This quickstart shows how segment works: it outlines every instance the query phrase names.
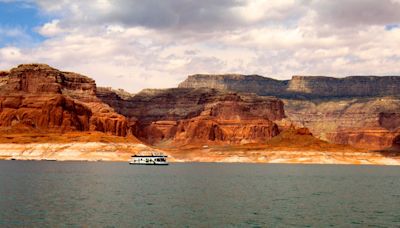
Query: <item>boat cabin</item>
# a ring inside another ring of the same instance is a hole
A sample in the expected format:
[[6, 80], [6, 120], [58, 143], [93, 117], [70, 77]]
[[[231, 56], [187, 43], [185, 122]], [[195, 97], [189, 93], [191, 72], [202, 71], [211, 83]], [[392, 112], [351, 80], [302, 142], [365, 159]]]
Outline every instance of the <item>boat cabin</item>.
[[133, 155], [131, 158], [130, 164], [135, 165], [133, 164], [142, 165], [168, 165], [167, 158], [167, 156], [160, 153], [153, 153], [149, 155], [139, 155], [141, 154]]

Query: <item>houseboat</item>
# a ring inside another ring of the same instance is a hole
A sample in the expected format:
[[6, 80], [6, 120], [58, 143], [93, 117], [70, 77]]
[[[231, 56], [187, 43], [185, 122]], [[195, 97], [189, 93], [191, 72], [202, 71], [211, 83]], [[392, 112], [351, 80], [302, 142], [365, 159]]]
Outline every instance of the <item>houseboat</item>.
[[138, 154], [131, 156], [131, 160], [129, 163], [129, 164], [134, 165], [168, 165], [167, 158], [167, 156], [161, 153], [157, 153], [153, 152], [149, 154]]

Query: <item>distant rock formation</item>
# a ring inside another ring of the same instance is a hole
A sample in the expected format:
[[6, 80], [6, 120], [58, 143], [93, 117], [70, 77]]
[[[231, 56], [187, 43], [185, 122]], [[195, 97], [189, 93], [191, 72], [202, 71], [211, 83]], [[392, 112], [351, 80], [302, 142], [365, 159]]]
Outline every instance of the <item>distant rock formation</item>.
[[337, 78], [321, 76], [293, 76], [291, 80], [277, 80], [257, 75], [239, 75], [235, 74], [217, 75], [210, 75], [199, 74], [189, 76], [186, 80], [179, 84], [179, 88], [210, 88], [221, 89], [240, 92], [250, 93], [254, 93], [265, 96], [265, 95], [274, 96], [285, 98], [295, 98], [304, 97], [308, 98], [353, 97], [388, 96], [398, 95], [400, 88], [400, 77], [396, 76], [351, 76], [343, 78]]
[[400, 112], [400, 77], [396, 76], [353, 76], [342, 78], [303, 76], [293, 76], [292, 80], [281, 81], [254, 75], [192, 75], [179, 85], [180, 88], [214, 88], [236, 92], [251, 92], [261, 95], [275, 96], [282, 99], [285, 104], [285, 112], [288, 117], [299, 126], [304, 126], [310, 129], [315, 136], [334, 143], [347, 144], [366, 149], [382, 149], [397, 145], [395, 140], [400, 134], [400, 124], [399, 120]]
[[400, 110], [400, 99], [397, 97], [368, 97], [362, 98], [357, 97], [353, 98], [309, 99], [284, 99], [286, 113], [291, 120], [308, 128], [317, 136], [322, 139], [339, 144], [349, 144], [360, 148], [373, 149], [384, 149], [392, 146], [395, 137], [400, 134], [399, 128], [400, 126], [397, 117]]

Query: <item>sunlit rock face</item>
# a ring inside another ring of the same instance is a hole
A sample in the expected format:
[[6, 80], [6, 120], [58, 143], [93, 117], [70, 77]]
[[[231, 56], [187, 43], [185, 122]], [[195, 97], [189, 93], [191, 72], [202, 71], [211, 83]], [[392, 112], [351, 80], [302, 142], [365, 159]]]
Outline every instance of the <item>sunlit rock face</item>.
[[285, 112], [289, 119], [301, 126], [309, 128], [315, 136], [334, 143], [347, 144], [362, 148], [373, 149], [382, 149], [397, 145], [394, 141], [400, 133], [400, 99], [399, 95], [400, 89], [400, 76], [390, 76], [381, 77], [373, 76], [354, 76], [342, 78], [303, 76], [295, 76], [290, 80], [281, 81], [253, 75], [194, 75], [189, 77], [178, 86], [184, 88], [216, 88], [228, 91], [245, 92], [253, 92], [259, 95], [271, 95], [282, 99], [285, 105]]
[[253, 94], [240, 94], [222, 91], [215, 89], [194, 89], [177, 88], [173, 89], [146, 89], [128, 99], [122, 99], [111, 92], [101, 91], [98, 96], [120, 113], [129, 118], [136, 120], [138, 124], [135, 133], [137, 137], [151, 144], [155, 144], [167, 141], [173, 144], [183, 145], [188, 144], [208, 144], [217, 143], [238, 144], [254, 142], [263, 142], [280, 133], [278, 127], [273, 121], [285, 118], [283, 102], [275, 98], [257, 96]]
[[124, 136], [128, 134], [130, 130], [130, 123], [125, 117], [114, 112], [111, 108], [96, 97], [96, 86], [95, 81], [85, 76], [79, 74], [67, 72], [63, 72], [44, 64], [24, 64], [5, 72], [0, 73], [0, 130], [13, 131], [18, 131], [18, 129], [26, 129], [23, 131], [90, 131], [92, 130], [105, 132], [117, 135]]
[[24, 64], [10, 70], [0, 72], [0, 130], [10, 132], [27, 132], [31, 131], [52, 132], [87, 131], [97, 131], [104, 132], [119, 136], [135, 135], [147, 143], [154, 144], [165, 142], [182, 145], [191, 144], [209, 144], [216, 143], [241, 144], [255, 142], [263, 142], [279, 134], [279, 128], [275, 122], [285, 118], [283, 102], [275, 98], [257, 96], [253, 94], [241, 94], [212, 89], [191, 89], [179, 88], [162, 90], [156, 89], [147, 89], [135, 95], [130, 94], [121, 90], [114, 90], [110, 88], [97, 88], [94, 79], [75, 73], [60, 71], [44, 64]]
[[[365, 76], [343, 78], [295, 76], [291, 80], [281, 81], [254, 75], [193, 75], [180, 84], [180, 88], [166, 89], [146, 89], [137, 94], [130, 94], [122, 90], [114, 90], [110, 88], [97, 88], [94, 79], [78, 74], [60, 71], [44, 64], [24, 64], [7, 71], [0, 71], [0, 132], [27, 132], [34, 131], [45, 132], [98, 131], [120, 136], [134, 135], [150, 144], [168, 143], [172, 145], [198, 145], [262, 143], [281, 133], [283, 124], [309, 128], [313, 136], [338, 144], [346, 144], [361, 148], [372, 149], [398, 148], [400, 131], [400, 118], [399, 77], [392, 76], [388, 77]], [[265, 96], [272, 95], [278, 98]]]

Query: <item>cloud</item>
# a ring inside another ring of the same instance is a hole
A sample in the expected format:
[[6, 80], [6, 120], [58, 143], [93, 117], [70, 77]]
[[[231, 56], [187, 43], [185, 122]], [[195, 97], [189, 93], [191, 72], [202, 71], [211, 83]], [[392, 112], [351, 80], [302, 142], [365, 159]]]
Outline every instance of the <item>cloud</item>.
[[2, 59], [7, 59], [9, 61], [15, 61], [15, 60], [19, 61], [21, 59], [22, 55], [21, 50], [15, 47], [8, 47], [0, 49], [0, 55]]
[[194, 31], [198, 33], [219, 31], [224, 30], [231, 30], [243, 27], [251, 26], [257, 23], [267, 23], [284, 20], [292, 20], [300, 16], [305, 9], [303, 5], [298, 3], [306, 1], [284, 0], [276, 1], [254, 0], [204, 0], [200, 1], [194, 0], [166, 0], [162, 1], [154, 0], [98, 0], [88, 1], [66, 0], [61, 1], [41, 0], [35, 1], [42, 10], [50, 14], [56, 14], [63, 17], [63, 25], [68, 27], [85, 26], [91, 26], [105, 24], [117, 24], [127, 27], [136, 27], [136, 26], [154, 29], [172, 31]]
[[207, 0], [200, 1], [192, 0], [163, 0], [165, 1], [151, 0], [144, 1], [138, 0], [116, 0], [80, 1], [66, 0], [62, 1], [38, 0], [37, 3], [42, 9], [48, 13], [54, 13], [61, 14], [64, 20], [63, 23], [70, 26], [77, 23], [81, 25], [116, 24], [120, 24], [127, 27], [138, 26], [156, 29], [183, 29], [204, 31], [206, 29], [219, 29], [234, 26], [238, 23], [240, 23], [240, 19], [235, 16], [233, 9], [243, 4], [243, 1], [235, 0], [221, 0], [217, 1]]
[[341, 76], [367, 74], [390, 75], [400, 75], [400, 29], [395, 29], [399, 22], [399, 1], [345, 0], [334, 1], [326, 0], [286, 0], [278, 1], [256, 0], [223, 0], [219, 1], [171, 0], [158, 1], [118, 0], [95, 0], [89, 1], [67, 0], [58, 1], [48, 0], [27, 1], [40, 8], [42, 14], [48, 14], [53, 19], [41, 25], [36, 31], [47, 38], [41, 44], [33, 47], [22, 47], [14, 45], [0, 49], [0, 68], [5, 69], [23, 62], [44, 62], [64, 70], [79, 72], [94, 78], [98, 85], [123, 88], [129, 91], [136, 92], [144, 88], [159, 88], [174, 87], [189, 74], [202, 73], [232, 73], [259, 74], [280, 79], [287, 79], [296, 74]]
[[50, 37], [60, 35], [66, 32], [65, 31], [65, 30], [61, 28], [60, 28], [59, 24], [60, 20], [59, 19], [55, 19], [51, 21], [44, 24], [44, 25], [37, 29], [39, 34], [46, 37]]
[[320, 22], [339, 27], [350, 27], [364, 25], [386, 25], [400, 22], [400, 2], [391, 0], [344, 0], [328, 1], [318, 0], [314, 2], [314, 9], [318, 14], [318, 18]]

